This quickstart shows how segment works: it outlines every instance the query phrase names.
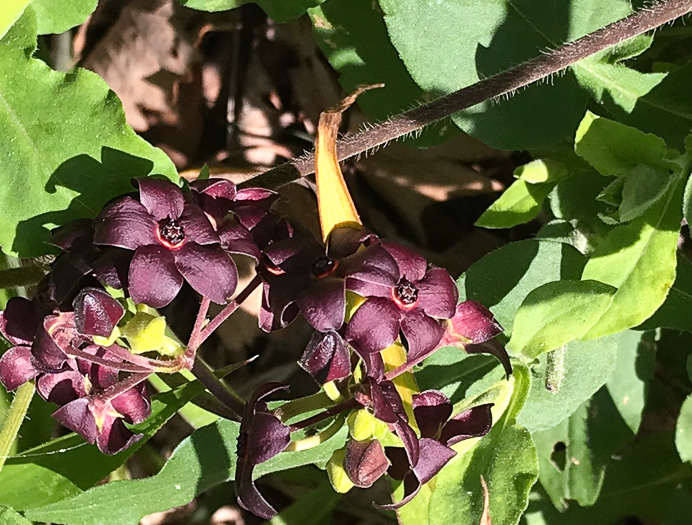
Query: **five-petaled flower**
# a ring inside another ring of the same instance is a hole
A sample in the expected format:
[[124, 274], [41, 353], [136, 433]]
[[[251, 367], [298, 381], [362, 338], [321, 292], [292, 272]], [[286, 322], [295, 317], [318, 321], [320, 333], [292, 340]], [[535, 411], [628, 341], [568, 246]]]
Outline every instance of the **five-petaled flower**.
[[96, 244], [113, 246], [134, 251], [128, 274], [129, 294], [136, 303], [143, 303], [153, 307], [162, 307], [170, 303], [177, 295], [185, 280], [198, 292], [218, 304], [224, 304], [235, 290], [238, 278], [235, 264], [221, 246], [219, 237], [208, 217], [197, 205], [187, 202], [181, 190], [169, 181], [151, 178], [137, 179], [139, 187], [139, 201], [128, 196], [116, 201], [103, 210], [95, 220], [94, 240]]

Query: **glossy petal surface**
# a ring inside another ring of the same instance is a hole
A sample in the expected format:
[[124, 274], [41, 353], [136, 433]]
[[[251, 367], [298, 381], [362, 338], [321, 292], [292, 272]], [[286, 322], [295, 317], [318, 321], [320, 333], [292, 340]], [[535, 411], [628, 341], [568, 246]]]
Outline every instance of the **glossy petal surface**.
[[183, 278], [175, 264], [175, 259], [172, 253], [161, 245], [156, 246], [143, 246], [135, 251], [130, 267], [128, 277], [130, 295], [136, 304], [143, 303], [155, 308], [159, 308], [168, 304], [175, 298], [183, 284]]
[[156, 234], [157, 223], [152, 216], [141, 203], [129, 197], [125, 197], [105, 208], [94, 221], [95, 232], [94, 237], [94, 243], [108, 245], [133, 250], [139, 247], [157, 243]]
[[158, 221], [168, 218], [173, 219], [179, 218], [183, 212], [184, 200], [182, 192], [179, 187], [167, 180], [145, 177], [136, 180], [139, 187], [140, 201], [149, 213]]
[[237, 270], [234, 261], [218, 246], [201, 246], [191, 241], [174, 253], [175, 265], [179, 272], [196, 291], [218, 304], [225, 304], [236, 289], [238, 278]]

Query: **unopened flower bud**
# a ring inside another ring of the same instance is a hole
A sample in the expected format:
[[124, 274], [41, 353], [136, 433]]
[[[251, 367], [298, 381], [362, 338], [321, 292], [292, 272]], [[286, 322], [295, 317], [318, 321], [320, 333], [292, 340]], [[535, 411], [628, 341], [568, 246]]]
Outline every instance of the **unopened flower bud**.
[[386, 472], [390, 464], [388, 459], [380, 442], [375, 440], [369, 441], [359, 441], [351, 440], [347, 443], [344, 461], [344, 467], [348, 476], [355, 486], [363, 488], [369, 487]]

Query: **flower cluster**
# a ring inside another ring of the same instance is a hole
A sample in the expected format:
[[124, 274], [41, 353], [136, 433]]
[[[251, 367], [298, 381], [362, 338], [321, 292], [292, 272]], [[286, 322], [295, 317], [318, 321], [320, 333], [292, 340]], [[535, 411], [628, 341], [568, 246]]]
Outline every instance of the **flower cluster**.
[[210, 301], [225, 304], [236, 290], [237, 270], [230, 253], [244, 253], [259, 260], [260, 253], [250, 231], [259, 228], [277, 194], [263, 189], [238, 190], [228, 181], [201, 181], [192, 184], [189, 192], [164, 179], [136, 179], [138, 193], [113, 200], [94, 220], [77, 220], [53, 231], [50, 243], [62, 250], [31, 300], [13, 297], [0, 315], [0, 331], [12, 346], [0, 359], [0, 381], [9, 391], [34, 378], [39, 395], [60, 407], [53, 417], [110, 455], [132, 445], [142, 435], [134, 434], [124, 425], [142, 423], [151, 412], [145, 380], [153, 372], [174, 372], [191, 364], [182, 359], [184, 347], [166, 335], [166, 321], [154, 309], [170, 304], [185, 282]]
[[[219, 396], [241, 420], [235, 488], [240, 505], [266, 520], [276, 513], [253, 483], [254, 468], [288, 448], [293, 432], [335, 415], [349, 421], [350, 439], [332, 459], [332, 468], [342, 469], [348, 486], [331, 479], [337, 490], [368, 486], [385, 474], [404, 483], [405, 499], [382, 507], [395, 508], [409, 501], [455, 454], [452, 445], [463, 439], [484, 436], [493, 424], [489, 405], [478, 405], [453, 416], [451, 402], [439, 391], [419, 392], [410, 370], [443, 345], [458, 345], [470, 352], [490, 352], [498, 357], [509, 375], [511, 371], [506, 351], [494, 338], [503, 330], [484, 306], [469, 300], [458, 305], [458, 290], [450, 275], [405, 246], [383, 240], [354, 224], [330, 230], [327, 246], [271, 209], [278, 196], [269, 190], [254, 188], [240, 190], [228, 180], [195, 181], [186, 190], [159, 178], [136, 179], [138, 193], [115, 199], [92, 221], [82, 219], [55, 231], [51, 243], [63, 250], [32, 300], [13, 298], [0, 316], [0, 331], [13, 346], [0, 360], [0, 380], [9, 391], [33, 379], [42, 398], [59, 405], [53, 417], [110, 455], [140, 439], [125, 424], [141, 423], [151, 412], [145, 380], [152, 373], [193, 369], [196, 349], [250, 292], [246, 289], [233, 298], [239, 277], [231, 254], [243, 254], [255, 261], [257, 276], [252, 282], [263, 287], [259, 326], [268, 332], [286, 327], [301, 314], [315, 331], [298, 362], [335, 402], [323, 413], [290, 426], [267, 407], [266, 397], [284, 387], [274, 384], [260, 386], [241, 409]], [[187, 348], [166, 335], [166, 321], [155, 309], [171, 304], [186, 283], [204, 298]], [[209, 301], [227, 306], [206, 328], [205, 320]]]

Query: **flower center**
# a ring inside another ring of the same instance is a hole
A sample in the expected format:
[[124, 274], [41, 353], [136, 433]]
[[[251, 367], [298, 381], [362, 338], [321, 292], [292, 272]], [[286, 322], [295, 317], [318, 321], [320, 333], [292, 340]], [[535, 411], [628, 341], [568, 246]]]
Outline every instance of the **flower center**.
[[405, 278], [404, 278], [399, 281], [396, 287], [392, 289], [393, 298], [399, 307], [406, 309], [411, 309], [416, 305], [418, 298], [418, 290], [416, 286]]
[[322, 278], [327, 276], [331, 274], [335, 271], [338, 266], [338, 261], [325, 256], [314, 263], [311, 270], [313, 275], [317, 278]]
[[178, 248], [185, 241], [186, 237], [184, 229], [175, 219], [167, 219], [159, 223], [158, 228], [157, 235], [161, 243], [168, 248]]

